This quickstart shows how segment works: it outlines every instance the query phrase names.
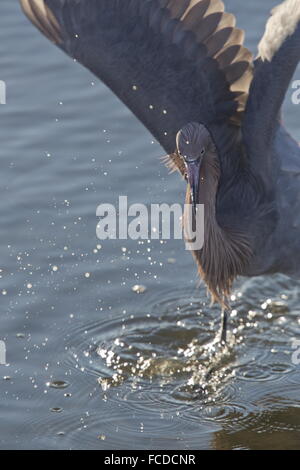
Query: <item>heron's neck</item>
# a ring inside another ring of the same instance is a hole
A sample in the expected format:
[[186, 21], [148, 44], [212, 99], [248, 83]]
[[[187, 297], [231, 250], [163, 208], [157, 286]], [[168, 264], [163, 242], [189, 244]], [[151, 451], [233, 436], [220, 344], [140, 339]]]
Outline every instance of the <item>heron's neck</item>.
[[194, 252], [198, 265], [200, 274], [206, 283], [213, 301], [218, 301], [222, 303], [225, 298], [229, 296], [233, 281], [237, 275], [241, 274], [248, 263], [251, 253], [250, 246], [246, 236], [241, 232], [220, 226], [216, 217], [216, 199], [220, 175], [220, 168], [217, 156], [211, 155], [203, 162], [200, 176], [201, 180], [199, 194], [199, 200], [200, 204], [204, 204], [204, 244], [202, 249]]

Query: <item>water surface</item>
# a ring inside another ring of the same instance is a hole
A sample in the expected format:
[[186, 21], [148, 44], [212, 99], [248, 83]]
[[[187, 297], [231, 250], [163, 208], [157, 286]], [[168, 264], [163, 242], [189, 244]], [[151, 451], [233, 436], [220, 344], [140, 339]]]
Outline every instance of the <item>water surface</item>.
[[[292, 362], [293, 340], [300, 338], [299, 282], [280, 276], [238, 281], [232, 302], [233, 310], [230, 320], [232, 334], [228, 350], [223, 355], [209, 353], [203, 345], [213, 339], [219, 326], [219, 308], [210, 308], [203, 287], [197, 288], [195, 265], [181, 241], [160, 242], [108, 241], [99, 243], [95, 234], [97, 205], [103, 202], [116, 203], [120, 194], [128, 195], [129, 202], [162, 203], [184, 202], [185, 184], [175, 175], [170, 176], [159, 160], [163, 151], [146, 130], [112, 94], [88, 72], [55, 48], [32, 27], [21, 13], [17, 1], [2, 0], [0, 7], [0, 78], [7, 82], [7, 104], [1, 106], [1, 172], [0, 176], [1, 258], [0, 274], [1, 320], [0, 338], [6, 341], [8, 366], [0, 366], [0, 448], [68, 449], [300, 449], [300, 366]], [[237, 14], [239, 26], [247, 30], [247, 45], [254, 51], [273, 1], [245, 3], [237, 0], [227, 0], [227, 10]], [[297, 139], [300, 108], [291, 104], [291, 88], [285, 102], [286, 123]], [[142, 295], [131, 291], [135, 284], [145, 285], [146, 291]]]

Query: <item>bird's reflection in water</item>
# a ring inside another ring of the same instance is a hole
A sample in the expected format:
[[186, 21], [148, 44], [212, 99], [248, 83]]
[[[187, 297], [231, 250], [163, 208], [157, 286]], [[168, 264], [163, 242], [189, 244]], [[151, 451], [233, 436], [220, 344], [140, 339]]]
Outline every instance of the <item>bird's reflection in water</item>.
[[[288, 405], [276, 408], [276, 397], [273, 397], [275, 409], [269, 409], [262, 411], [258, 406], [258, 411], [249, 414], [246, 427], [228, 432], [227, 426], [214, 434], [212, 445], [214, 449], [220, 450], [237, 449], [268, 450], [299, 450], [300, 444], [300, 408], [291, 402], [290, 406]], [[277, 398], [280, 402], [280, 397]]]

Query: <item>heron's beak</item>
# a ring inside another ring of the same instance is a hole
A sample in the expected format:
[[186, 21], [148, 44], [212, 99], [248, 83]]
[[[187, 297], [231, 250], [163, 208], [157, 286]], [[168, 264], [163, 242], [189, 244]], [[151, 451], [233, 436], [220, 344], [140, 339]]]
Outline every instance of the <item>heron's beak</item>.
[[202, 159], [200, 157], [199, 159], [192, 161], [186, 162], [187, 175], [189, 184], [190, 185], [193, 210], [194, 216], [196, 216], [197, 205], [199, 202], [199, 194], [200, 172], [202, 163]]

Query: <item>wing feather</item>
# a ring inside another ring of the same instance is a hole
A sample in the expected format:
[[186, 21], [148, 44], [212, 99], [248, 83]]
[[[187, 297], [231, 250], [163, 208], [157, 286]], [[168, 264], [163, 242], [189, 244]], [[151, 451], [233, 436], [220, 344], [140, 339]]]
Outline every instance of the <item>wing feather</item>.
[[272, 184], [270, 176], [275, 166], [272, 160], [274, 153], [272, 149], [274, 140], [279, 124], [281, 107], [288, 87], [300, 59], [300, 0], [285, 0], [272, 10], [272, 14], [267, 23], [265, 32], [258, 46], [259, 54], [255, 62], [255, 68], [254, 77], [252, 82], [244, 116], [242, 128], [243, 136], [250, 159], [258, 172], [266, 176]]
[[[235, 19], [233, 15], [224, 12], [224, 3], [220, 0], [20, 0], [25, 14], [45, 35], [71, 56], [88, 68], [113, 90], [116, 94], [148, 128], [168, 153], [174, 153], [176, 132], [188, 122], [196, 121], [204, 123], [212, 132], [221, 154], [228, 155], [228, 148], [223, 148], [224, 132], [238, 132], [252, 77], [252, 55], [243, 45], [243, 33], [235, 27]], [[233, 142], [233, 138], [226, 136], [225, 142]]]

